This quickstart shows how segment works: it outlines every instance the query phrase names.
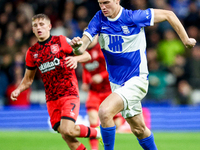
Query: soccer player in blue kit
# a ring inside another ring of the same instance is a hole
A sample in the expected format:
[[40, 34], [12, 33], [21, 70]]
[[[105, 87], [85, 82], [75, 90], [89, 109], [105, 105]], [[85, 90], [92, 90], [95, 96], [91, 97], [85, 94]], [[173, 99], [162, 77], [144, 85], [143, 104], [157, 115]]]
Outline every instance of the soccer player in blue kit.
[[177, 33], [182, 41], [186, 48], [191, 48], [195, 46], [196, 40], [192, 38], [189, 38], [184, 28], [177, 17], [172, 11], [157, 9], [135, 10], [127, 10], [120, 5], [120, 0], [98, 0], [101, 10], [97, 12], [89, 24], [87, 29], [84, 32], [82, 38], [76, 37], [71, 42], [75, 54], [82, 54], [97, 34], [99, 35], [99, 42], [106, 61], [107, 69], [109, 75], [109, 79], [112, 91], [112, 93], [104, 100], [99, 109], [99, 117], [102, 125], [100, 126], [105, 150], [114, 150], [115, 134], [115, 125], [113, 121], [113, 118], [119, 111], [129, 124], [133, 133], [137, 138], [141, 147], [145, 150], [157, 150], [154, 140], [153, 134], [146, 126], [143, 119], [141, 101], [147, 93], [148, 87], [148, 71], [146, 55], [146, 43], [144, 27], [148, 26], [152, 26], [156, 23], [168, 21]]

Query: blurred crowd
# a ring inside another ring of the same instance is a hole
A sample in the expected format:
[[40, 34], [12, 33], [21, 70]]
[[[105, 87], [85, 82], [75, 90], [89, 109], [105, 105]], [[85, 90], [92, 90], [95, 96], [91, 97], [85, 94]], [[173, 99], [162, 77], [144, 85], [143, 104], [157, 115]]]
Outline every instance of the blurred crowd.
[[[167, 22], [163, 22], [152, 27], [145, 28], [147, 41], [147, 56], [149, 67], [149, 91], [143, 102], [156, 104], [169, 103], [175, 105], [195, 105], [200, 104], [200, 31], [200, 0], [121, 0], [121, 5], [125, 8], [135, 10], [139, 9], [154, 8], [172, 10], [178, 17], [184, 26], [189, 36], [197, 40], [197, 45], [192, 49], [186, 49], [180, 39], [169, 24]], [[33, 34], [31, 28], [31, 19], [34, 14], [45, 13], [51, 20], [52, 26], [51, 35], [59, 35], [61, 34], [70, 38], [77, 36], [81, 37], [84, 29], [92, 18], [95, 13], [100, 9], [97, 0], [13, 0], [0, 0], [0, 105], [28, 105], [39, 102], [40, 97], [44, 97], [43, 92], [44, 87], [41, 81], [39, 73], [37, 73], [31, 89], [21, 94], [17, 102], [12, 102], [9, 98], [11, 93], [19, 84], [23, 77], [25, 69], [25, 56], [28, 48], [37, 42], [36, 38]], [[76, 71], [78, 80], [81, 82], [82, 78], [82, 69], [80, 64]], [[41, 100], [41, 102], [46, 102]]]

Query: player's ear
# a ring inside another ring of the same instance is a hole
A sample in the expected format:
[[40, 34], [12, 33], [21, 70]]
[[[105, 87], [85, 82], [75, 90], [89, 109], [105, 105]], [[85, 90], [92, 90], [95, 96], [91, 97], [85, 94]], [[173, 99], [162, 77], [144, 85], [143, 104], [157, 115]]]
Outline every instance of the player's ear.
[[51, 30], [52, 26], [51, 22], [49, 25], [49, 30]]

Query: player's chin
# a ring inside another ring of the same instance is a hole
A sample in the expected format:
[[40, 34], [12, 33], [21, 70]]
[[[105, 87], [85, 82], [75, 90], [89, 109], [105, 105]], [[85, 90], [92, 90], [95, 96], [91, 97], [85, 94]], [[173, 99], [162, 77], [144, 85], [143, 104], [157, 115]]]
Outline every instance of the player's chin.
[[110, 16], [109, 13], [105, 12], [103, 12], [103, 14], [105, 17], [109, 17]]

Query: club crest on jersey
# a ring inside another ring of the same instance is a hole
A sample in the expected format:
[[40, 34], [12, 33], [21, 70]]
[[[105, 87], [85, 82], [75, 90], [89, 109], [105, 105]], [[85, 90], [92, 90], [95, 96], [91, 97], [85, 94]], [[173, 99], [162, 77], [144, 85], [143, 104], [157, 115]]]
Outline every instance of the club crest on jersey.
[[55, 44], [50, 46], [51, 50], [52, 53], [55, 54], [59, 51], [59, 47], [58, 44]]
[[128, 28], [128, 26], [121, 26], [124, 34], [129, 34], [130, 32]]
[[38, 58], [38, 54], [34, 54], [33, 56], [34, 58]]

